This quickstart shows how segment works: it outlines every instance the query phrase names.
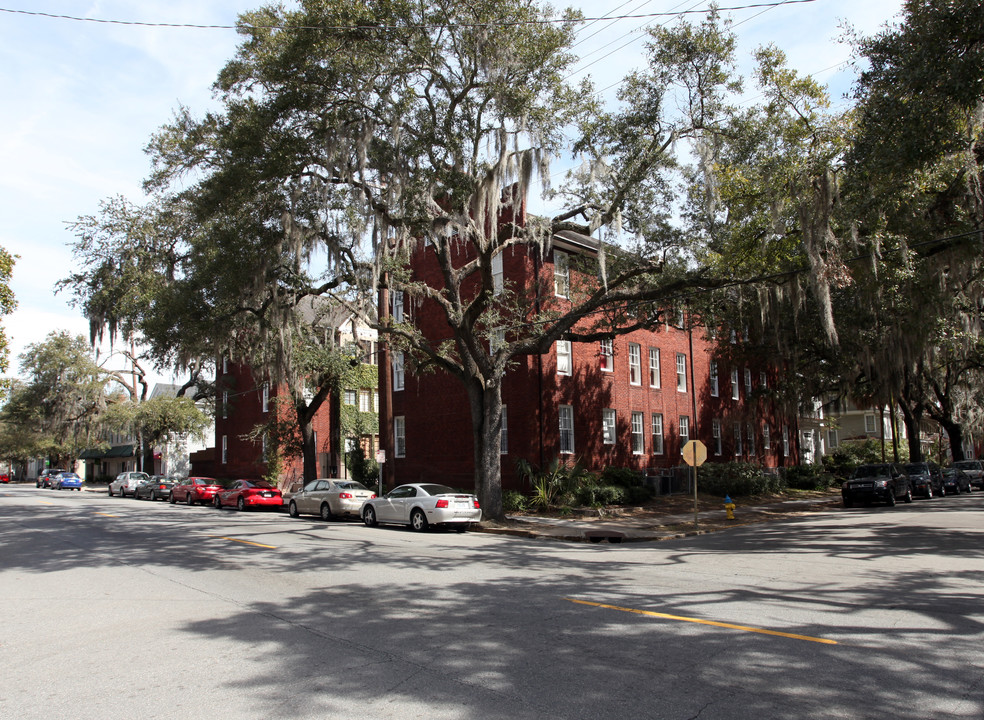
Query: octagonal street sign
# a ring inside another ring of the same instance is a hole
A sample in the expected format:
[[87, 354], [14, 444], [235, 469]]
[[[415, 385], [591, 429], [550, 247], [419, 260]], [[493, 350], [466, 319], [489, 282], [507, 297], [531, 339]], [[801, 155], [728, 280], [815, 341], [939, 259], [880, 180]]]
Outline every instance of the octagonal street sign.
[[692, 466], [700, 466], [707, 460], [707, 449], [705, 444], [698, 440], [691, 440], [685, 444], [682, 450], [682, 456], [687, 465]]

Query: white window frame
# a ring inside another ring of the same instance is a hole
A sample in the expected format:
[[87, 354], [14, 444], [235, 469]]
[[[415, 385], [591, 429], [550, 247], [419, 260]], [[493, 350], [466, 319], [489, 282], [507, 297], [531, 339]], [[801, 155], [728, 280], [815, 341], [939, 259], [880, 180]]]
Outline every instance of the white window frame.
[[397, 350], [392, 353], [391, 360], [393, 375], [393, 391], [402, 391], [405, 387], [405, 359], [403, 351]]
[[717, 361], [711, 361], [709, 369], [709, 377], [710, 393], [711, 397], [719, 397], [719, 370]]
[[641, 375], [641, 345], [637, 343], [629, 343], [629, 381], [630, 385], [638, 386], [642, 384]]
[[616, 413], [615, 409], [607, 408], [602, 409], [603, 419], [602, 427], [603, 431], [603, 444], [608, 445], [614, 445], [616, 441]]
[[507, 405], [503, 404], [501, 411], [500, 436], [500, 455], [504, 455], [508, 454], [508, 435], [507, 412]]
[[397, 458], [405, 458], [406, 454], [405, 421], [405, 416], [397, 416], [393, 418], [394, 428], [394, 456]]
[[554, 252], [554, 274], [555, 296], [559, 297], [568, 298], [570, 293], [570, 282], [569, 259], [568, 253], [555, 249]]
[[739, 380], [739, 376], [738, 369], [736, 368], [731, 370], [732, 399], [736, 401], [740, 399]]
[[613, 372], [614, 368], [614, 362], [613, 341], [609, 339], [600, 340], [599, 353], [600, 360], [599, 365], [602, 372]]
[[493, 255], [491, 259], [491, 271], [493, 282], [493, 295], [499, 295], [503, 293], [504, 285], [503, 254], [500, 252]]
[[229, 395], [228, 391], [224, 390], [222, 396], [222, 416], [223, 420], [228, 418], [228, 401]]
[[640, 411], [631, 411], [631, 437], [632, 451], [634, 455], [640, 455], [644, 454], [644, 414]]
[[574, 424], [573, 407], [569, 405], [560, 405], [558, 413], [559, 423], [559, 454], [573, 454], [575, 450], [574, 439]]
[[391, 312], [394, 324], [403, 323], [405, 315], [404, 302], [404, 295], [403, 291], [393, 289], [391, 299], [392, 303]]
[[360, 412], [371, 412], [370, 401], [370, 392], [366, 389], [361, 389], [358, 393], [358, 407]]
[[680, 440], [680, 446], [681, 450], [690, 439], [690, 417], [682, 414], [678, 419], [678, 432]]
[[866, 413], [864, 417], [865, 431], [866, 434], [871, 433], [877, 433], [877, 415], [870, 413]]
[[269, 382], [264, 382], [262, 388], [262, 413], [269, 413], [269, 405], [270, 389]]
[[712, 434], [714, 450], [713, 453], [716, 457], [722, 455], [722, 436], [721, 419], [712, 419]]
[[829, 449], [836, 449], [839, 445], [839, 439], [838, 432], [837, 428], [828, 428], [826, 433], [827, 439], [827, 445]]
[[789, 440], [789, 430], [788, 425], [784, 425], [782, 429], [783, 456], [788, 457], [790, 453]]
[[752, 374], [750, 369], [746, 368], [744, 370], [744, 380], [745, 392], [746, 398], [751, 396], [752, 392]]
[[748, 453], [750, 456], [754, 456], [756, 452], [755, 447], [755, 437], [754, 426], [751, 422], [746, 425], [747, 441]]
[[226, 435], [223, 434], [221, 444], [221, 464], [227, 464], [228, 460], [228, 439]]
[[352, 406], [356, 406], [358, 402], [358, 395], [356, 389], [345, 389], [342, 394], [343, 400], [344, 405]]
[[733, 423], [735, 456], [738, 457], [742, 455], [742, 431], [741, 424], [737, 422]]
[[222, 362], [222, 373], [224, 374], [228, 374], [229, 370], [228, 369], [229, 360], [227, 356], [224, 356]]
[[765, 423], [762, 427], [763, 445], [763, 450], [769, 451], [772, 449], [771, 444], [771, 430], [769, 424]]
[[653, 413], [651, 419], [652, 454], [657, 455], [664, 455], [664, 438], [663, 417], [662, 413]]
[[767, 389], [768, 385], [767, 373], [764, 371], [760, 371], [759, 376], [760, 389]]
[[677, 353], [676, 360], [677, 388], [678, 392], [687, 392], [687, 356], [683, 353]]
[[649, 347], [649, 383], [651, 388], [661, 388], [661, 368], [660, 349], [656, 347]]
[[572, 373], [572, 350], [571, 341], [567, 340], [558, 340], [555, 344], [556, 348], [557, 366], [557, 374], [570, 376]]

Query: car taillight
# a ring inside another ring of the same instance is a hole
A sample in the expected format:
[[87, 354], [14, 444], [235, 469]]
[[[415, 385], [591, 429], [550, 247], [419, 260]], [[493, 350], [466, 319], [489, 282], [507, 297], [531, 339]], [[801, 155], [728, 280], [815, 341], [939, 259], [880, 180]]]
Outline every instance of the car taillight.
[[378, 496], [374, 493], [372, 493], [369, 498], [370, 499], [374, 499]]
[[347, 492], [343, 492], [339, 494], [339, 498], [342, 499], [353, 499], [353, 495]]
[[477, 499], [473, 501], [473, 506], [475, 509], [479, 509], [480, 507], [479, 501]]
[[439, 499], [436, 504], [436, 508], [446, 508], [450, 505], [447, 499]]
[[159, 484], [159, 489], [163, 490], [167, 489], [167, 486], [163, 484], [161, 484], [160, 486]]

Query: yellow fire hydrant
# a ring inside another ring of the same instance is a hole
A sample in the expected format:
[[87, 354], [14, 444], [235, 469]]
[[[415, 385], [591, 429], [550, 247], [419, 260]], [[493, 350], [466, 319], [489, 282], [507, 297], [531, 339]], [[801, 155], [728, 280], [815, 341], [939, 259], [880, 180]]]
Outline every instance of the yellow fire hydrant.
[[726, 518], [729, 520], [734, 520], [735, 518], [734, 514], [735, 504], [732, 500], [727, 494], [724, 500], [725, 502]]

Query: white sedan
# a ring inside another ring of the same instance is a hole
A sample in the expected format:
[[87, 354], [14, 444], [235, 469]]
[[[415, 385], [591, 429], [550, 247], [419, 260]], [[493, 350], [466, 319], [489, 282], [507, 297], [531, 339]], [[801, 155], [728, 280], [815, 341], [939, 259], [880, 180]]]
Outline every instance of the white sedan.
[[423, 531], [432, 525], [455, 526], [460, 532], [481, 520], [482, 512], [476, 496], [458, 491], [444, 485], [429, 483], [416, 483], [399, 486], [383, 496], [366, 501], [362, 510], [362, 518], [367, 527], [385, 523], [410, 525], [414, 530]]
[[296, 517], [301, 514], [316, 514], [326, 521], [349, 514], [359, 518], [364, 501], [377, 497], [375, 493], [356, 481], [340, 479], [316, 479], [306, 484], [302, 490], [291, 497], [288, 504], [288, 512], [291, 517]]

